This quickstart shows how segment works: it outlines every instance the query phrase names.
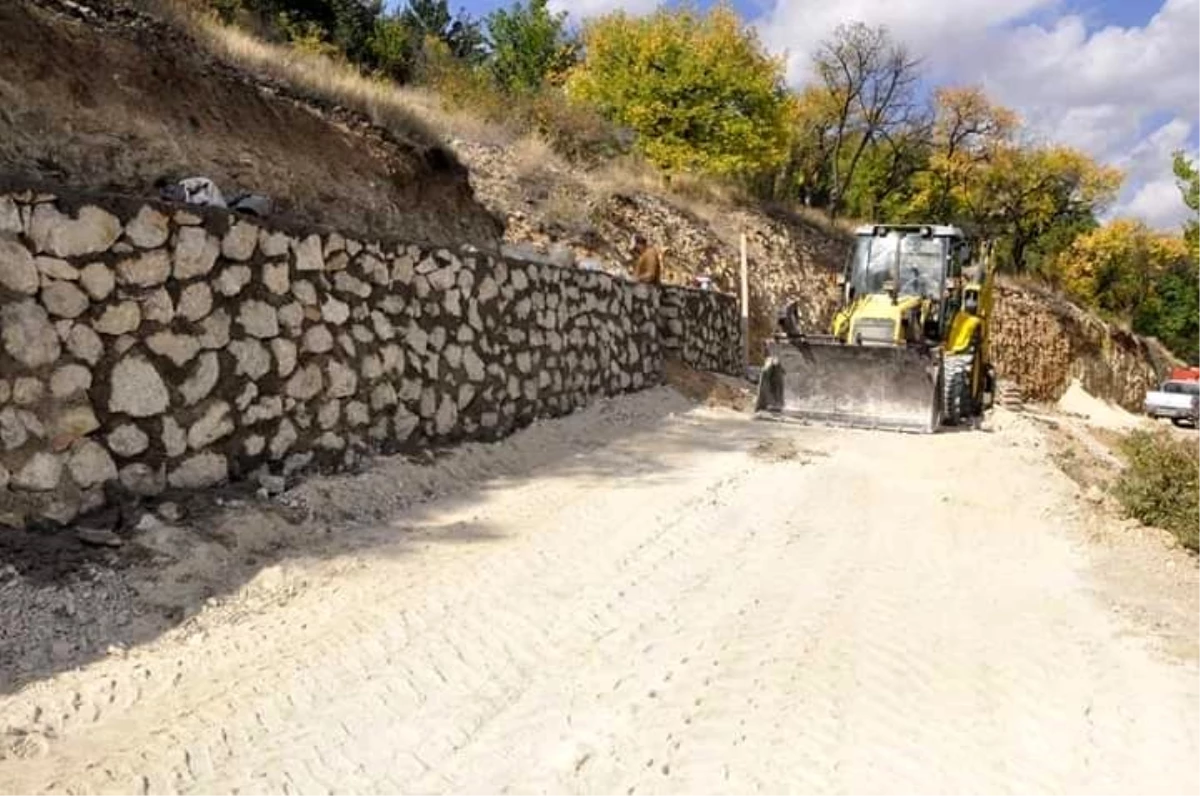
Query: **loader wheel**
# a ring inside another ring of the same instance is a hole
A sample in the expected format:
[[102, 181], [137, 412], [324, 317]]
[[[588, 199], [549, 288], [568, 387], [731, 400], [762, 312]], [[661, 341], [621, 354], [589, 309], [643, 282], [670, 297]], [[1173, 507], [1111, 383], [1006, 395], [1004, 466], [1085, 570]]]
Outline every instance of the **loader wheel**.
[[948, 425], [958, 425], [974, 414], [972, 410], [971, 380], [974, 352], [970, 351], [964, 354], [950, 355], [943, 358], [943, 402], [944, 422]]

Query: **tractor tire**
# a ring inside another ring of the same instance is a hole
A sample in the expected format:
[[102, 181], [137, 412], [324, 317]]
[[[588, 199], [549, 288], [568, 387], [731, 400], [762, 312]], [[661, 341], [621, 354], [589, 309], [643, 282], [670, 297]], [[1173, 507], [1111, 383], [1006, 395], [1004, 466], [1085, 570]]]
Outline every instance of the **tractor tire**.
[[971, 381], [974, 358], [974, 352], [970, 351], [966, 354], [946, 355], [943, 360], [942, 392], [943, 418], [946, 425], [957, 426], [974, 415], [971, 391]]

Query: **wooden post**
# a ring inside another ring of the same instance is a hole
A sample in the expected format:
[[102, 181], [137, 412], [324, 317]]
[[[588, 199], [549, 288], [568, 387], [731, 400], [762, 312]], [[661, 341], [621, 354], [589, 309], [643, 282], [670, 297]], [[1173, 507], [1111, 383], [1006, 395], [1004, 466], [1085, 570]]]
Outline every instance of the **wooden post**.
[[748, 269], [746, 236], [744, 232], [740, 234], [740, 304], [743, 370], [749, 367], [749, 341], [748, 330], [749, 324], [748, 301]]

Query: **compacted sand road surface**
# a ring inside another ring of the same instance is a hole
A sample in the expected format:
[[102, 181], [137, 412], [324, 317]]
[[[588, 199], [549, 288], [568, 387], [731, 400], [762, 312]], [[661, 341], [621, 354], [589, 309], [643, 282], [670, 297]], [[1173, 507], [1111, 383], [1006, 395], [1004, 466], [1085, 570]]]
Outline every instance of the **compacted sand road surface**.
[[373, 534], [374, 546], [292, 564], [269, 579], [291, 583], [287, 598], [240, 609], [236, 595], [194, 622], [137, 649], [42, 681], [0, 700], [0, 725], [9, 741], [0, 764], [0, 790], [15, 792], [858, 792], [1197, 792], [1197, 670], [1193, 654], [1169, 654], [1111, 609], [1109, 585], [1092, 569], [1073, 485], [1053, 467], [1030, 421], [1000, 412], [987, 431], [926, 437], [753, 423], [728, 411], [692, 408], [666, 389], [603, 404], [574, 417], [537, 426], [500, 445], [467, 450], [439, 466], [474, 480], [443, 497], [349, 534]]

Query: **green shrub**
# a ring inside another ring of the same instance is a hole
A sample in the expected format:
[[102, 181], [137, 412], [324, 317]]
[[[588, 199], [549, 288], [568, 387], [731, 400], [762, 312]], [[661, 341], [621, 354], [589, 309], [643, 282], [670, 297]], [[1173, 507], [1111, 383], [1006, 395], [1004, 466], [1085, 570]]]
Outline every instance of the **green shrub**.
[[1188, 549], [1197, 550], [1200, 524], [1200, 463], [1195, 442], [1186, 441], [1173, 437], [1168, 431], [1160, 429], [1154, 432], [1134, 431], [1120, 444], [1129, 465], [1115, 484], [1115, 494], [1127, 512], [1143, 523], [1168, 530]]

